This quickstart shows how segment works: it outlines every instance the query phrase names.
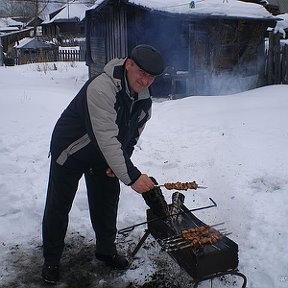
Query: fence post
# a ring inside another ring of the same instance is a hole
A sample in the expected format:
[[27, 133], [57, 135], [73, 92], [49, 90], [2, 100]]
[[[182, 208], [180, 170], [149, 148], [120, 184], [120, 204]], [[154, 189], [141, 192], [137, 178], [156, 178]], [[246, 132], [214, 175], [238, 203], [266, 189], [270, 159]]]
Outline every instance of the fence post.
[[269, 35], [269, 43], [267, 61], [267, 84], [269, 85], [273, 83], [273, 32], [270, 32]]
[[275, 76], [275, 84], [281, 84], [281, 49], [280, 38], [280, 34], [278, 33], [274, 35], [274, 51], [275, 71], [274, 70]]
[[275, 84], [280, 84], [282, 79], [281, 70], [283, 70], [283, 68], [281, 62], [282, 58], [281, 57], [281, 52], [280, 35], [279, 33], [275, 34], [273, 33], [275, 32], [270, 32], [269, 35], [269, 46], [267, 60], [267, 83], [268, 85]]
[[288, 84], [288, 45], [284, 45], [282, 48], [282, 83], [284, 84]]

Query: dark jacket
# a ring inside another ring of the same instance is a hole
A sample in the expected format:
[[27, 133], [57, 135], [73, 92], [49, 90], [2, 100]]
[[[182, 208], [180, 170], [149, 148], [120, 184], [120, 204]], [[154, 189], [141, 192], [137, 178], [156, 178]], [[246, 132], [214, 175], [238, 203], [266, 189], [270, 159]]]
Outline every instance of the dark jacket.
[[97, 77], [89, 80], [86, 83], [64, 111], [57, 122], [52, 135], [50, 151], [53, 159], [59, 164], [72, 168], [81, 168], [96, 167], [105, 169], [110, 167], [116, 176], [126, 185], [130, 185], [136, 181], [141, 174], [139, 170], [135, 167], [130, 159], [135, 145], [146, 123], [151, 115], [151, 106], [152, 102], [148, 89], [136, 95], [132, 98], [129, 91], [125, 75], [125, 71], [124, 67], [125, 59], [113, 59], [104, 67], [104, 72]]

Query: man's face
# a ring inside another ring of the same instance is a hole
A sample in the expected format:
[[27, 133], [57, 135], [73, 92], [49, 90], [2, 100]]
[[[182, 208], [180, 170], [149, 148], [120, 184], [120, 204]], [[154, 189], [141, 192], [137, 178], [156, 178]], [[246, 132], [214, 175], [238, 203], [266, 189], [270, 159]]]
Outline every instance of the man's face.
[[130, 89], [134, 92], [138, 93], [147, 88], [152, 84], [155, 78], [156, 77], [146, 72], [139, 67], [132, 59], [128, 58], [125, 63], [125, 67], [127, 71], [127, 79]]

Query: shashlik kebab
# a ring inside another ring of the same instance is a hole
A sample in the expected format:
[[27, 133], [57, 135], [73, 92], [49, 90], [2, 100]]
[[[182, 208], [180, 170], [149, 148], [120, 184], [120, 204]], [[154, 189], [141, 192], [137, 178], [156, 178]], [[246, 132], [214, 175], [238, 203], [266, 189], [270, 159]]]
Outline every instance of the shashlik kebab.
[[187, 247], [198, 247], [205, 244], [212, 244], [220, 240], [222, 237], [221, 233], [219, 231], [208, 225], [204, 225], [199, 227], [182, 230], [180, 235], [177, 236], [179, 237], [170, 237], [165, 240], [164, 239], [165, 246], [166, 245], [170, 248], [178, 247], [178, 248], [183, 245], [186, 247], [186, 245], [190, 245]]
[[201, 189], [205, 189], [208, 187], [203, 186], [199, 186], [195, 181], [189, 182], [181, 182], [177, 181], [179, 182], [169, 182], [159, 185], [155, 185], [155, 187], [164, 187], [168, 190], [173, 190], [171, 189], [180, 190], [184, 190], [193, 189], [195, 190], [199, 188]]
[[212, 245], [218, 241], [221, 240], [222, 236], [221, 235], [217, 233], [218, 234], [212, 234], [208, 237], [202, 237], [198, 236], [188, 241], [183, 242], [179, 243], [171, 244], [166, 243], [165, 248], [166, 251], [176, 251], [181, 249], [190, 248], [188, 247], [196, 248], [206, 244], [208, 244]]

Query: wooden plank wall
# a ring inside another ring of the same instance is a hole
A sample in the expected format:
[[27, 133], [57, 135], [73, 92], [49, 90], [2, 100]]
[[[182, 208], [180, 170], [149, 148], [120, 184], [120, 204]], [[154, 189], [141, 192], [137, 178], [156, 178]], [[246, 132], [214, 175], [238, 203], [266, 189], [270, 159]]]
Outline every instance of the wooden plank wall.
[[266, 79], [268, 85], [279, 84], [288, 84], [288, 44], [281, 44], [280, 38], [280, 34], [275, 34], [271, 31], [269, 34], [269, 46], [266, 53], [267, 57], [266, 62]]
[[107, 20], [106, 26], [107, 28], [106, 33], [107, 45], [106, 49], [107, 53], [107, 61], [117, 57], [120, 58], [127, 56], [127, 26], [126, 13], [125, 8], [121, 7], [118, 9], [114, 9], [111, 6], [109, 16]]
[[104, 10], [103, 14], [99, 14], [91, 19], [89, 37], [90, 41], [89, 45], [90, 49], [89, 53], [92, 61], [94, 61], [89, 64], [89, 75], [90, 77], [101, 74], [102, 72], [104, 67], [107, 62], [106, 49], [106, 43], [105, 39], [106, 31], [106, 26], [105, 24], [106, 14]]

